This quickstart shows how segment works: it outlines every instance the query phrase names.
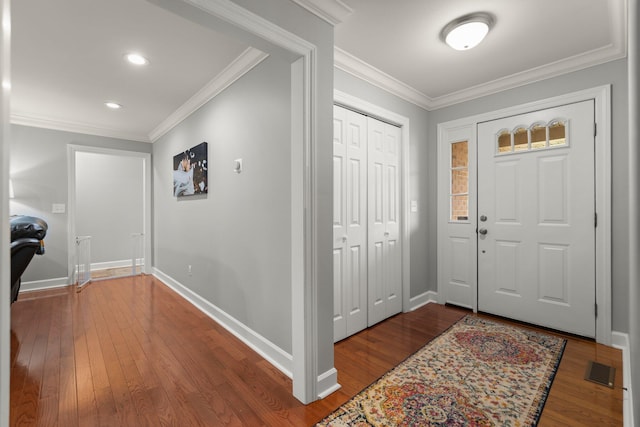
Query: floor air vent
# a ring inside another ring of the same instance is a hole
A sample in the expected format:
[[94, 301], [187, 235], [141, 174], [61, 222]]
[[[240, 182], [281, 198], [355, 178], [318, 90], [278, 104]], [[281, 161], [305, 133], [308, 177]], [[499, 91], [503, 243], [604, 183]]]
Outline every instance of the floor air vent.
[[584, 379], [610, 388], [614, 388], [615, 368], [593, 361], [589, 361], [587, 367]]

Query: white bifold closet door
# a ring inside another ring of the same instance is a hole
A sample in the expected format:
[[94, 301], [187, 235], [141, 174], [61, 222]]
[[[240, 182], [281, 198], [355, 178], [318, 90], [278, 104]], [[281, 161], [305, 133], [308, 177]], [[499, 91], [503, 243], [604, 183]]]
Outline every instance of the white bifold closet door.
[[401, 257], [399, 239], [399, 166], [400, 129], [396, 127], [336, 105], [334, 111], [333, 166], [334, 178], [333, 229], [334, 244], [333, 253], [334, 281], [334, 341], [341, 340], [402, 310]]

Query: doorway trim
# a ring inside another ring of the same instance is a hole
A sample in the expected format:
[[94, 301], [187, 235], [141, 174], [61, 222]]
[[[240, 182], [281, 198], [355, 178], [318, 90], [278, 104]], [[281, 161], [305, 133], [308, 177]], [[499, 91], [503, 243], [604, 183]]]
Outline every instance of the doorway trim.
[[143, 213], [144, 253], [145, 257], [143, 271], [146, 274], [150, 274], [152, 270], [151, 233], [151, 155], [147, 153], [80, 145], [70, 144], [67, 147], [67, 159], [68, 171], [67, 175], [68, 183], [68, 275], [68, 283], [72, 284], [75, 268], [75, 257], [76, 217], [76, 153], [88, 153], [127, 157], [141, 158], [143, 162]]
[[[611, 312], [611, 178], [611, 85], [597, 87], [503, 109], [437, 124], [438, 145], [437, 212], [438, 235], [437, 240], [438, 254], [438, 301], [444, 304], [447, 300], [444, 290], [447, 279], [444, 269], [446, 268], [447, 240], [446, 232], [449, 224], [449, 204], [448, 163], [446, 144], [450, 142], [453, 135], [465, 134], [469, 141], [470, 157], [472, 150], [474, 160], [477, 147], [477, 135], [476, 128], [478, 123], [510, 116], [593, 99], [595, 104], [595, 122], [597, 126], [597, 132], [595, 136], [595, 171], [594, 182], [596, 211], [598, 216], [598, 225], [595, 230], [596, 250], [596, 291], [595, 300], [598, 307], [598, 315], [596, 319], [596, 342], [606, 345], [611, 345]], [[468, 237], [473, 240], [471, 259], [477, 259], [477, 213], [475, 204], [470, 204], [469, 227]], [[477, 264], [472, 289], [473, 294], [471, 308], [477, 312]], [[469, 191], [475, 195], [477, 191], [477, 176], [471, 175]]]
[[275, 50], [282, 57], [290, 61], [291, 65], [291, 209], [291, 250], [292, 359], [291, 370], [294, 397], [306, 404], [328, 395], [340, 387], [337, 381], [337, 373], [331, 361], [331, 368], [320, 373], [320, 358], [328, 348], [320, 335], [324, 325], [319, 325], [319, 278], [326, 255], [319, 250], [323, 223], [318, 219], [323, 196], [319, 190], [321, 182], [318, 178], [323, 160], [318, 155], [318, 141], [319, 123], [317, 118], [320, 97], [318, 93], [318, 49], [316, 45], [229, 0], [147, 0], [169, 11], [197, 23], [223, 30], [247, 40], [248, 44], [265, 51]]
[[402, 267], [402, 312], [411, 311], [410, 280], [410, 204], [409, 195], [410, 129], [410, 120], [406, 117], [336, 89], [334, 89], [334, 104], [344, 107], [393, 125], [400, 127], [401, 131], [401, 157], [400, 161], [401, 173], [401, 199], [400, 204], [402, 224], [400, 233], [402, 241], [401, 245]]

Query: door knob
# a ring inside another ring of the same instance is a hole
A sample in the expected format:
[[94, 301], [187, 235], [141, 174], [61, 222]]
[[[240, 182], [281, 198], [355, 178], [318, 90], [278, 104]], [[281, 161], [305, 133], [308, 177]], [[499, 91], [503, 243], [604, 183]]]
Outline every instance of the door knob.
[[479, 234], [484, 235], [486, 235], [488, 232], [488, 230], [484, 228], [482, 228], [478, 230]]
[[342, 237], [342, 241], [343, 243], [347, 241], [347, 236], [346, 235]]
[[384, 236], [387, 237], [388, 237], [390, 233], [388, 232], [384, 232]]
[[481, 215], [480, 217], [480, 221], [484, 222], [487, 221], [487, 216], [485, 215]]

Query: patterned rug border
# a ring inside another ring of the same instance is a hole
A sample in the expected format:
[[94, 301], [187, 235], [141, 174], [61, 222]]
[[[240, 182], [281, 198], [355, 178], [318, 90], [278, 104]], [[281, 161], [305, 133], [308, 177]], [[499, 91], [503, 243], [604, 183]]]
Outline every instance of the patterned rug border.
[[418, 349], [399, 362], [393, 367], [363, 388], [337, 408], [325, 416], [313, 425], [322, 427], [322, 423], [327, 420], [344, 406], [352, 402], [362, 394], [369, 390], [382, 380], [396, 372], [403, 365], [427, 347], [431, 345], [434, 341], [452, 330], [455, 326], [469, 318], [475, 320], [509, 327], [536, 335], [545, 335], [560, 339], [562, 343], [559, 350], [557, 359], [553, 367], [553, 371], [550, 376], [548, 383], [541, 392], [541, 396], [535, 411], [535, 423], [531, 427], [537, 426], [556, 376], [560, 364], [563, 358], [567, 343], [567, 339], [551, 331], [538, 332], [527, 328], [526, 325], [514, 325], [506, 323], [500, 320], [483, 318], [475, 314], [466, 314], [437, 335], [433, 337]]

